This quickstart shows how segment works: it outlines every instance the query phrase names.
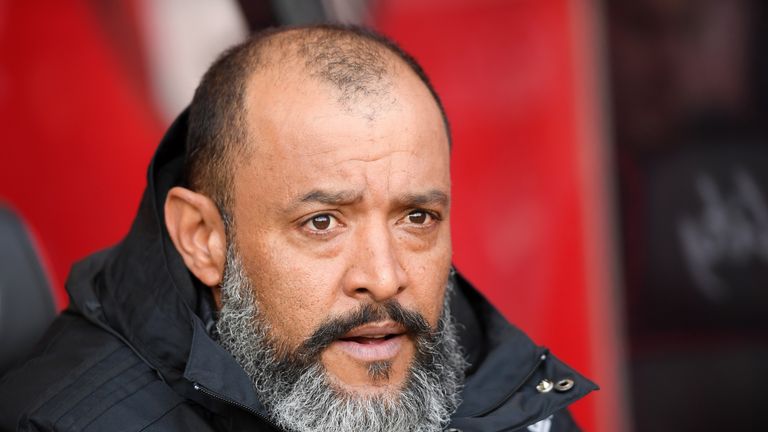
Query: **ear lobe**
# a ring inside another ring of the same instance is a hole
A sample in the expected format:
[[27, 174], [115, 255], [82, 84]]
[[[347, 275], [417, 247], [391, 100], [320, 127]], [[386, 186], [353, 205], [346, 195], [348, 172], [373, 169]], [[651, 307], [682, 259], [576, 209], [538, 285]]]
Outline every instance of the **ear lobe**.
[[[214, 202], [206, 196], [182, 187], [174, 187], [168, 193], [165, 203], [165, 223], [172, 241], [190, 271], [204, 284], [210, 287], [217, 287], [222, 280], [226, 256], [226, 238], [223, 221], [218, 209]], [[216, 293], [214, 288], [214, 298]]]

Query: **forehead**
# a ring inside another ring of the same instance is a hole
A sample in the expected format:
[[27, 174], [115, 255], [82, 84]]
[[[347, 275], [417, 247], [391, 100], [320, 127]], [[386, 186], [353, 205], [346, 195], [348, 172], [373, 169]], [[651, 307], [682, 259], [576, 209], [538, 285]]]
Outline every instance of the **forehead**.
[[236, 197], [239, 189], [255, 194], [285, 197], [318, 187], [388, 190], [402, 193], [413, 187], [448, 189], [449, 185], [449, 153], [447, 136], [439, 109], [426, 87], [406, 66], [396, 67], [384, 86], [378, 92], [356, 95], [350, 98], [330, 84], [298, 72], [274, 70], [255, 76], [249, 84], [246, 106], [251, 149], [249, 157], [239, 164], [235, 177]]

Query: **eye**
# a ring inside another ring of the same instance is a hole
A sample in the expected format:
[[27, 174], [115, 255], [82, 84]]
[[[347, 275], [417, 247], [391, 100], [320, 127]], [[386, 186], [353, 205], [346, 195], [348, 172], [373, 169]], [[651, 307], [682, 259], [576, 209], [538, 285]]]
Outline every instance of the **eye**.
[[423, 210], [412, 210], [406, 217], [406, 221], [411, 224], [421, 226], [428, 226], [436, 222], [438, 219], [433, 213]]
[[305, 222], [305, 225], [310, 231], [320, 233], [329, 231], [336, 227], [338, 223], [337, 219], [333, 216], [329, 214], [321, 214], [314, 216]]

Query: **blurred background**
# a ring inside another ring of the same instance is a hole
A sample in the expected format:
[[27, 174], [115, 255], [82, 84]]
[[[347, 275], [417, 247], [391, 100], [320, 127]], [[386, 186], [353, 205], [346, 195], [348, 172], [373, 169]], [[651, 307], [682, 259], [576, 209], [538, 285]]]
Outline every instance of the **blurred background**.
[[[758, 430], [768, 381], [768, 71], [768, 5], [758, 0], [302, 0], [0, 0], [0, 339], [34, 339], [56, 311], [67, 306], [64, 282], [72, 263], [121, 239], [133, 219], [145, 181], [146, 167], [165, 128], [190, 100], [199, 78], [218, 53], [262, 27], [327, 21], [366, 24], [392, 37], [422, 63], [442, 97], [453, 126], [453, 229], [456, 266], [516, 324], [603, 388], [572, 407], [577, 420], [588, 432]], [[23, 340], [0, 345], [0, 367], [24, 350]]]

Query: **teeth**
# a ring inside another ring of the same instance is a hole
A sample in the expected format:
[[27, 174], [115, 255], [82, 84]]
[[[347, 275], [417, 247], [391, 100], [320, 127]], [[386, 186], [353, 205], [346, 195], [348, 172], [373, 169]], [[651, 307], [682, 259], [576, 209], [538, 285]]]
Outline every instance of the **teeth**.
[[370, 338], [376, 339], [383, 338], [387, 335], [377, 335], [375, 336], [367, 336]]

